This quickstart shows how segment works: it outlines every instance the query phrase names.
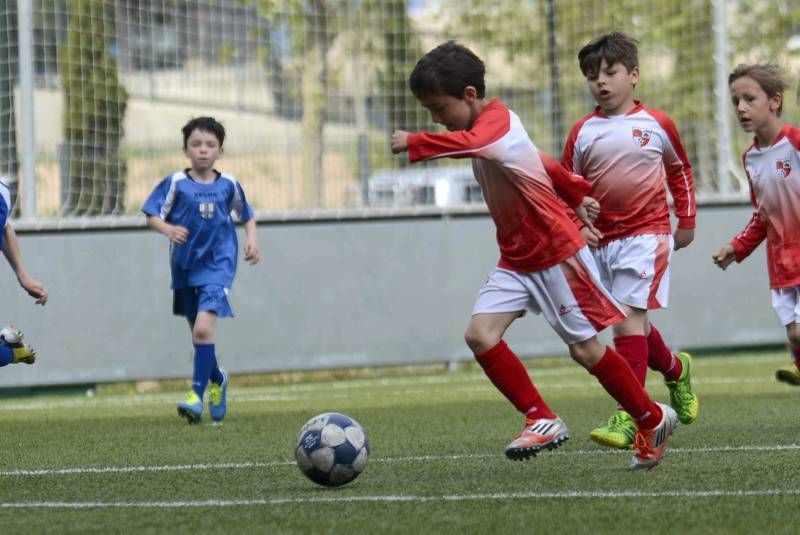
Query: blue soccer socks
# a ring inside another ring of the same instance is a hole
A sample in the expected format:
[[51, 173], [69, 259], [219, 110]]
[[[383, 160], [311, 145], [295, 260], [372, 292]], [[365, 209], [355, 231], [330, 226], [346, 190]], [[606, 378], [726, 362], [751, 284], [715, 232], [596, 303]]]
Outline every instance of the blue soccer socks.
[[193, 376], [192, 389], [202, 401], [205, 390], [211, 376], [212, 370], [216, 367], [215, 344], [195, 344], [194, 367]]

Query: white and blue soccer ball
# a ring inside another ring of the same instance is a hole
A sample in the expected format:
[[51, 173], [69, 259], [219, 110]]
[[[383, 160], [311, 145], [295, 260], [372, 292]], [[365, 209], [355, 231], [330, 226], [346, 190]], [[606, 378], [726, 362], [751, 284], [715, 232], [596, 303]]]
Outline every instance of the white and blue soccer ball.
[[295, 451], [295, 455], [298, 467], [309, 479], [321, 485], [335, 487], [343, 485], [353, 480], [366, 468], [369, 452], [368, 438], [362, 426], [352, 418], [340, 413], [331, 412], [318, 415], [308, 420], [299, 431]]

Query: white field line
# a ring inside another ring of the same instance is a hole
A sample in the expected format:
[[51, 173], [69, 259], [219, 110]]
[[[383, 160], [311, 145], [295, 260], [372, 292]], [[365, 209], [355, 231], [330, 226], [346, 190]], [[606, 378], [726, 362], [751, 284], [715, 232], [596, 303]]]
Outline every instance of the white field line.
[[419, 503], [440, 502], [528, 500], [619, 499], [636, 498], [697, 498], [785, 496], [800, 496], [800, 489], [722, 490], [717, 489], [705, 490], [687, 490], [645, 492], [637, 491], [571, 491], [549, 492], [495, 493], [431, 496], [415, 495], [372, 495], [362, 496], [298, 497], [240, 500], [159, 501], [127, 502], [69, 502], [53, 501], [0, 503], [0, 509], [25, 509], [29, 508], [70, 509], [134, 508], [151, 508], [224, 507], [267, 506], [318, 503], [356, 503], [360, 502], [387, 503]]
[[[239, 462], [168, 465], [89, 467], [78, 467], [55, 469], [24, 469], [0, 471], [0, 477], [19, 477], [92, 474], [158, 472], [215, 470], [269, 468], [295, 465], [293, 460], [278, 460], [264, 462]], [[783, 451], [800, 451], [800, 444], [787, 444], [785, 445], [755, 445], [668, 449], [669, 454], [696, 454], [730, 452], [749, 453], [769, 453]], [[371, 458], [369, 463], [430, 462], [471, 460], [495, 458], [504, 459], [500, 453], [487, 454], [478, 454], [426, 455], [379, 458]], [[631, 451], [604, 449], [606, 450], [561, 450], [547, 455], [579, 456], [586, 455], [630, 455]]]
[[[132, 406], [174, 404], [179, 397], [179, 393], [156, 394], [83, 398], [17, 402], [0, 405], [0, 412], [8, 412], [89, 407], [97, 408], [104, 407], [128, 407]], [[408, 388], [392, 390], [370, 391], [366, 389], [356, 392], [331, 392], [327, 389], [332, 386], [327, 384], [323, 387], [317, 387], [318, 392], [330, 400], [399, 397], [421, 394], [426, 395], [431, 393], [425, 386], [433, 383], [430, 381], [421, 381]], [[246, 388], [244, 393], [231, 393], [228, 398], [233, 402], [281, 402], [308, 401], [308, 392], [301, 394], [274, 393], [261, 391], [248, 393]], [[771, 376], [759, 378], [718, 377], [692, 380], [693, 385], [772, 384], [776, 382]], [[547, 382], [536, 382], [541, 389], [573, 389], [590, 387], [598, 384], [595, 380], [588, 378], [584, 380], [551, 383]], [[495, 390], [484, 376], [477, 376], [471, 382], [480, 384], [472, 386], [461, 386], [447, 390], [451, 392], [465, 392], [473, 394], [485, 394]], [[445, 384], [452, 381], [440, 381]]]

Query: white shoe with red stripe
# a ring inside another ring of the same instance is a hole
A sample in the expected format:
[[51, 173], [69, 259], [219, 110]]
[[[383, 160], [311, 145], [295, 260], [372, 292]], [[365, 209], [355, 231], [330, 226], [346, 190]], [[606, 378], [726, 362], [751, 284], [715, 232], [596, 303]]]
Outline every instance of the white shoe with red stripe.
[[634, 445], [635, 453], [629, 466], [630, 470], [650, 469], [654, 467], [658, 464], [664, 453], [667, 440], [675, 428], [678, 424], [677, 412], [669, 406], [658, 402], [658, 404], [662, 411], [662, 417], [661, 421], [655, 428], [648, 430], [639, 429], [636, 433], [634, 440]]
[[506, 448], [505, 453], [510, 460], [524, 460], [530, 457], [534, 457], [543, 449], [554, 449], [570, 438], [569, 430], [565, 424], [559, 417], [553, 419], [534, 419], [528, 418], [523, 429]]

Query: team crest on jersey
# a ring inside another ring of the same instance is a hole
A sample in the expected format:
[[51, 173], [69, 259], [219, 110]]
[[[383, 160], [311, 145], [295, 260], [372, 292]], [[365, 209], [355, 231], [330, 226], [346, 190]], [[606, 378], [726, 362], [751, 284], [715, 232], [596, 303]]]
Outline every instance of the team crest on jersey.
[[782, 159], [776, 161], [776, 167], [777, 173], [779, 178], [785, 178], [789, 176], [792, 170], [791, 163], [790, 159]]
[[642, 147], [646, 146], [649, 142], [652, 135], [652, 129], [646, 129], [634, 127], [632, 130], [632, 134], [634, 142], [637, 146]]
[[215, 206], [213, 202], [209, 202], [198, 203], [198, 207], [201, 217], [208, 220], [214, 218]]

